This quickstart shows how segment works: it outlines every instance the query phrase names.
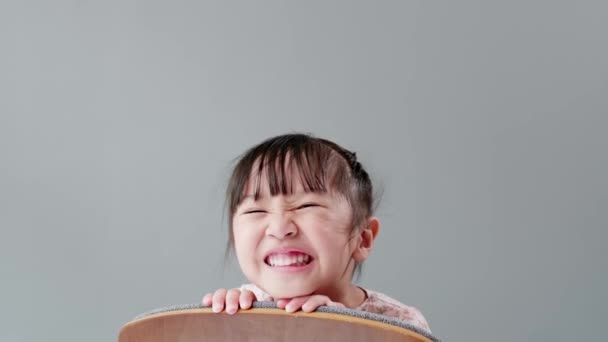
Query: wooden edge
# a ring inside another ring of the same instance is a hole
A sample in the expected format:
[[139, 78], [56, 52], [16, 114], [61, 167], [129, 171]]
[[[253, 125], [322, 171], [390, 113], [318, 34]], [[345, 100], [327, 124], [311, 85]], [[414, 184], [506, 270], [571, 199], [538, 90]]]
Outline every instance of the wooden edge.
[[[249, 315], [254, 314], [294, 316], [301, 317], [308, 317], [333, 320], [338, 321], [343, 321], [368, 326], [372, 328], [389, 330], [402, 335], [415, 337], [425, 342], [432, 342], [432, 340], [425, 336], [406, 328], [393, 325], [369, 319], [334, 313], [318, 312], [305, 313], [300, 311], [295, 313], [288, 313], [284, 310], [268, 308], [253, 308], [245, 310], [239, 310], [236, 314], [245, 314]], [[215, 314], [211, 308], [198, 308], [196, 309], [185, 309], [158, 313], [147, 316], [128, 322], [120, 329], [119, 336], [122, 335], [123, 331], [131, 326], [138, 324], [142, 322], [164, 316], [171, 316], [189, 314]], [[224, 311], [222, 314], [227, 315]]]

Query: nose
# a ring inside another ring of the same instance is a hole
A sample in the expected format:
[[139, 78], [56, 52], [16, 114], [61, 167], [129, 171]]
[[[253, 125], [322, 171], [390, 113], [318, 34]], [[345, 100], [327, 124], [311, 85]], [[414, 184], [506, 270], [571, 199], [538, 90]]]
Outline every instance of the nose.
[[286, 213], [275, 213], [270, 221], [266, 231], [266, 236], [271, 236], [275, 238], [280, 239], [290, 238], [296, 236], [298, 231], [297, 227], [295, 223], [292, 219], [290, 214]]

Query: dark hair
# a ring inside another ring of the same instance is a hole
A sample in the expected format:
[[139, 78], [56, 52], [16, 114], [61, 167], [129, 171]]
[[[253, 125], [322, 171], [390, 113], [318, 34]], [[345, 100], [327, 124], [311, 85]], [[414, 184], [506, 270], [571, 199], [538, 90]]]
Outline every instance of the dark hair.
[[[247, 194], [244, 193], [250, 180], [254, 182], [252, 186], [254, 199], [259, 199], [261, 178], [265, 173], [271, 196], [275, 196], [280, 194], [287, 195], [293, 193], [293, 186], [290, 175], [294, 169], [298, 171], [305, 192], [323, 192], [334, 191], [345, 198], [350, 205], [352, 212], [351, 233], [362, 224], [372, 215], [373, 207], [373, 192], [371, 180], [368, 174], [357, 159], [356, 154], [343, 148], [336, 143], [307, 134], [285, 134], [268, 139], [248, 150], [239, 157], [230, 177], [226, 195], [226, 203], [229, 225], [229, 239], [227, 247], [227, 252], [234, 248], [234, 238], [232, 221], [237, 208]], [[361, 264], [356, 264], [354, 273], [360, 273]]]

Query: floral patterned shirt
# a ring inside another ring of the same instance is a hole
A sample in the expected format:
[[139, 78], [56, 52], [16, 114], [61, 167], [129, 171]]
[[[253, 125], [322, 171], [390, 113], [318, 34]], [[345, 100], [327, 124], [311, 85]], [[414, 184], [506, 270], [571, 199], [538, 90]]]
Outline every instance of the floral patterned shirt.
[[[406, 305], [384, 294], [367, 289], [362, 288], [366, 294], [366, 299], [357, 307], [353, 309], [382, 315], [389, 317], [398, 319], [430, 332], [431, 331], [428, 323], [420, 311], [414, 307]], [[257, 301], [274, 301], [272, 297], [253, 284], [245, 284], [241, 286], [241, 290], [245, 289], [253, 292]]]

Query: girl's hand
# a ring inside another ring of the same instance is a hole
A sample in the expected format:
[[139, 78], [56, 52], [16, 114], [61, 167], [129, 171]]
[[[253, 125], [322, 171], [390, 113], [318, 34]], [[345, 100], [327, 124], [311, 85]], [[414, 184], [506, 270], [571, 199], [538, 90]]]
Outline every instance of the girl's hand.
[[338, 302], [333, 302], [329, 297], [322, 295], [312, 295], [308, 296], [305, 296], [288, 299], [281, 299], [277, 301], [277, 305], [279, 308], [284, 309], [288, 312], [292, 313], [297, 311], [300, 309], [305, 312], [310, 312], [314, 311], [317, 307], [322, 306], [328, 306], [345, 308], [345, 306]]
[[211, 306], [213, 312], [218, 313], [224, 310], [224, 306], [227, 314], [233, 314], [237, 312], [239, 308], [244, 309], [250, 309], [255, 298], [255, 295], [250, 290], [241, 290], [237, 288], [229, 290], [220, 289], [212, 293], [208, 293], [202, 298], [202, 306]]

